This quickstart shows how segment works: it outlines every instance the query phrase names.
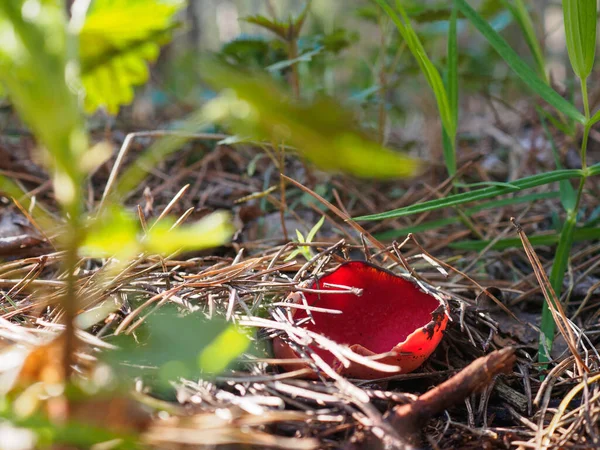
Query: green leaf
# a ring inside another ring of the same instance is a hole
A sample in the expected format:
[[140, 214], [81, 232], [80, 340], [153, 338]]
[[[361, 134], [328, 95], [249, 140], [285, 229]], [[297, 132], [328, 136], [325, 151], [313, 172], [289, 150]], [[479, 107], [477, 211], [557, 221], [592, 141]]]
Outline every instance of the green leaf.
[[596, 123], [600, 120], [600, 110], [599, 110], [591, 117], [589, 127], [590, 125], [590, 127]]
[[307, 243], [311, 243], [319, 230], [322, 226], [323, 225], [325, 220], [325, 216], [322, 216], [320, 220], [313, 226], [307, 235], [306, 241]]
[[149, 73], [147, 65], [158, 57], [160, 45], [166, 43], [175, 24], [174, 15], [185, 5], [181, 0], [95, 0], [82, 28], [79, 35], [79, 41], [82, 81], [85, 91], [85, 108], [89, 113], [103, 106], [111, 114], [116, 114], [120, 106], [130, 103], [133, 99], [135, 86], [145, 83], [148, 79]]
[[568, 52], [571, 65], [575, 73], [581, 80], [585, 80], [590, 74], [593, 67], [596, 45], [597, 9], [597, 0], [562, 0], [563, 9], [565, 33]]
[[453, 115], [453, 120], [455, 124], [458, 124], [458, 115], [459, 111], [458, 104], [458, 53], [457, 30], [457, 19], [458, 11], [455, 5], [454, 5], [451, 12], [449, 28], [448, 47], [447, 51], [448, 55], [447, 89], [450, 109]]
[[167, 306], [149, 316], [136, 332], [136, 337], [123, 335], [113, 338], [110, 343], [116, 345], [119, 349], [107, 352], [101, 356], [119, 373], [132, 378], [146, 373], [152, 375], [151, 379], [158, 381], [159, 387], [168, 387], [170, 382], [176, 381], [180, 378], [210, 378], [216, 376], [228, 367], [234, 359], [247, 349], [250, 343], [248, 336], [222, 319], [208, 319], [201, 313], [194, 313], [183, 316], [172, 306]]
[[166, 255], [179, 251], [184, 251], [199, 250], [219, 246], [229, 241], [234, 231], [229, 214], [225, 212], [215, 212], [194, 223], [172, 228], [174, 222], [163, 219], [148, 231], [148, 235], [144, 247], [148, 252]]
[[229, 325], [226, 329], [221, 332], [211, 343], [206, 346], [199, 356], [198, 361], [199, 368], [206, 373], [218, 374], [224, 371], [231, 363], [236, 358], [246, 351], [249, 346], [250, 342], [247, 335], [246, 335], [233, 325]]
[[289, 144], [321, 168], [326, 170], [346, 172], [360, 177], [391, 178], [414, 175], [419, 167], [419, 162], [399, 152], [385, 148], [360, 131], [356, 118], [330, 98], [321, 97], [310, 103], [295, 101], [275, 84], [273, 80], [261, 74], [249, 72], [206, 58], [202, 63], [202, 73], [206, 81], [214, 87], [223, 91], [222, 95], [208, 103], [203, 110], [204, 120], [225, 125], [236, 134], [259, 140], [265, 139], [269, 142]]
[[442, 124], [451, 140], [455, 139], [457, 125], [454, 120], [453, 112], [451, 110], [450, 103], [441, 77], [438, 71], [428, 57], [418, 37], [411, 25], [407, 14], [399, 0], [396, 1], [396, 7], [400, 13], [401, 17], [393, 10], [386, 0], [374, 0], [386, 13], [391, 18], [418, 64], [420, 68], [435, 96]]
[[125, 431], [110, 430], [103, 426], [78, 421], [76, 416], [64, 421], [58, 422], [39, 412], [25, 417], [15, 412], [9, 403], [6, 408], [2, 408], [0, 414], [3, 424], [7, 421], [17, 427], [33, 432], [38, 440], [35, 444], [35, 448], [66, 448], [100, 448], [108, 442], [113, 442], [118, 445], [112, 448], [120, 450], [142, 450], [143, 446], [139, 442], [139, 436]]
[[173, 227], [174, 221], [170, 218], [164, 218], [153, 226], [144, 237], [138, 218], [123, 208], [113, 205], [103, 209], [101, 215], [91, 220], [87, 227], [87, 234], [81, 249], [83, 255], [98, 258], [115, 257], [121, 261], [126, 261], [143, 252], [168, 256], [179, 251], [201, 250], [222, 245], [230, 240], [233, 232], [229, 214], [222, 212], [213, 213], [194, 223]]
[[[404, 216], [462, 204], [474, 201], [487, 199], [514, 192], [514, 188], [510, 187], [497, 186], [493, 186], [473, 191], [452, 195], [447, 197], [424, 202], [390, 211], [382, 213], [358, 217], [353, 220], [380, 220]], [[572, 178], [581, 178], [583, 174], [582, 170], [573, 169], [568, 170], [559, 170], [535, 175], [511, 182], [511, 185], [523, 190], [538, 186]], [[589, 168], [598, 168], [600, 171], [600, 163]]]
[[77, 62], [68, 57], [69, 37], [66, 32], [67, 24], [63, 2], [48, 1], [35, 3], [34, 7], [27, 7], [22, 0], [0, 1], [0, 80], [23, 121], [27, 124], [39, 142], [50, 154], [48, 159], [52, 169], [55, 194], [58, 200], [72, 216], [77, 214], [80, 185], [82, 177], [79, 168], [88, 144], [82, 116], [78, 108], [77, 98], [71, 86], [77, 84], [76, 72]]
[[522, 81], [543, 99], [562, 113], [575, 120], [583, 124], [586, 120], [584, 115], [579, 112], [576, 107], [566, 100], [541, 79], [517, 54], [508, 44], [465, 0], [455, 0], [457, 6], [462, 13], [483, 35], [490, 44], [499, 54], [516, 74], [520, 77]]
[[303, 26], [312, 2], [312, 0], [307, 0], [301, 13], [294, 19], [290, 18], [285, 22], [268, 18], [262, 15], [256, 15], [243, 18], [241, 19], [245, 21], [259, 26], [264, 29], [269, 30], [283, 40], [289, 42], [297, 39]]
[[124, 208], [113, 206], [104, 210], [101, 216], [91, 221], [87, 228], [85, 239], [80, 250], [82, 255], [97, 258], [103, 258], [114, 256], [119, 260], [127, 261], [143, 250], [139, 241], [140, 227], [139, 222], [134, 215], [125, 210]]

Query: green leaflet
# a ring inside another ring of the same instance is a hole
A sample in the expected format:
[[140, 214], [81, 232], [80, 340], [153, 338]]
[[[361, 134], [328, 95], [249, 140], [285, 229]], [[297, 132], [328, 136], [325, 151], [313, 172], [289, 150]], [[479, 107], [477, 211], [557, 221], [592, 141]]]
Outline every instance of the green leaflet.
[[294, 100], [270, 78], [258, 73], [251, 73], [209, 58], [201, 61], [203, 79], [216, 89], [222, 91], [221, 95], [207, 103], [200, 113], [205, 123], [217, 123], [225, 125], [237, 135], [279, 144], [291, 145], [322, 169], [349, 173], [361, 177], [384, 178], [412, 177], [418, 170], [421, 162], [400, 152], [383, 147], [359, 130], [354, 116], [331, 98], [320, 97], [309, 103]]

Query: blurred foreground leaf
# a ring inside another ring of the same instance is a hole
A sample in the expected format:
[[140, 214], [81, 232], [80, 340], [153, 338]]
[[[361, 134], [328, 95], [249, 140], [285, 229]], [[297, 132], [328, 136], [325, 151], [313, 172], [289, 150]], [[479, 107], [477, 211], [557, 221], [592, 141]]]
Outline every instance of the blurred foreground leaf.
[[230, 239], [234, 231], [233, 227], [230, 221], [230, 215], [225, 212], [215, 212], [194, 223], [172, 228], [173, 224], [164, 219], [148, 232], [147, 241], [144, 246], [150, 253], [169, 254], [180, 250], [183, 251], [198, 250], [222, 245]]
[[38, 141], [49, 153], [48, 163], [53, 170], [53, 180], [56, 197], [69, 211], [70, 215], [75, 215], [80, 181], [79, 165], [87, 148], [87, 138], [83, 123], [83, 118], [78, 109], [76, 96], [71, 87], [78, 84], [75, 61], [68, 57], [68, 38], [65, 12], [62, 2], [49, 1], [41, 2], [13, 0], [0, 2], [0, 82], [4, 84], [10, 99], [24, 122], [29, 126]]
[[174, 227], [174, 222], [168, 218], [163, 219], [148, 231], [147, 235], [143, 236], [138, 218], [129, 212], [122, 208], [116, 206], [105, 209], [100, 217], [91, 221], [89, 225], [85, 241], [82, 247], [82, 253], [88, 256], [101, 258], [115, 256], [118, 260], [125, 261], [143, 252], [154, 254], [168, 255], [180, 251], [200, 250], [222, 245], [230, 239], [234, 231], [231, 223], [229, 214], [224, 212], [215, 212], [194, 223]]
[[146, 373], [163, 386], [182, 377], [188, 378], [201, 376], [205, 379], [217, 375], [224, 370], [242, 353], [249, 348], [250, 340], [248, 336], [232, 324], [220, 319], [207, 319], [202, 313], [193, 313], [182, 317], [175, 308], [167, 307], [149, 316], [143, 325], [136, 332], [136, 337], [121, 335], [110, 341], [119, 349], [105, 353], [105, 359], [117, 372], [134, 377]]
[[84, 106], [89, 113], [100, 107], [105, 107], [110, 114], [116, 114], [120, 106], [132, 102], [135, 86], [143, 84], [148, 80], [149, 74], [147, 63], [155, 60], [159, 53], [160, 45], [166, 43], [170, 37], [170, 32], [175, 26], [174, 15], [185, 5], [182, 0], [95, 0], [80, 32], [80, 53], [82, 81], [86, 93]]
[[259, 140], [265, 139], [276, 144], [285, 143], [293, 146], [322, 169], [342, 171], [361, 177], [390, 178], [415, 175], [419, 167], [419, 161], [381, 146], [359, 131], [359, 125], [352, 115], [332, 99], [320, 98], [309, 104], [294, 101], [268, 77], [255, 73], [245, 73], [236, 68], [206, 58], [202, 65], [204, 79], [215, 88], [223, 91], [222, 95], [208, 104], [205, 109], [205, 120], [223, 123], [237, 134]]

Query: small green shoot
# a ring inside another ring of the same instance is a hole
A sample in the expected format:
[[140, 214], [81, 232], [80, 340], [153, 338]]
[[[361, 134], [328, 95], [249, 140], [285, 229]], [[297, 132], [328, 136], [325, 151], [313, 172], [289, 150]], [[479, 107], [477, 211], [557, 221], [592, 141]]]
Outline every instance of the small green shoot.
[[[313, 226], [307, 235], [305, 240], [303, 235], [300, 231], [296, 229], [297, 239], [298, 237], [298, 242], [303, 244], [307, 243], [311, 243], [319, 230], [322, 226], [326, 216], [322, 216], [320, 220]], [[306, 246], [299, 246], [286, 257], [285, 262], [293, 259], [301, 253], [307, 261], [312, 259], [314, 255], [310, 247]]]

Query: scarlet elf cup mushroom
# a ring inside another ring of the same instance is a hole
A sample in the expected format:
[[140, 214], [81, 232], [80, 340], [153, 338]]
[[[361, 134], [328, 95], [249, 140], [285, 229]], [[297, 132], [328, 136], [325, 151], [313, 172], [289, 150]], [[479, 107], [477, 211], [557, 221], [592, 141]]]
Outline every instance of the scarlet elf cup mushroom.
[[[351, 261], [343, 264], [334, 271], [319, 278], [310, 287], [319, 293], [308, 292], [304, 293], [308, 306], [342, 311], [341, 315], [325, 312], [311, 311], [312, 320], [304, 322], [302, 327], [327, 337], [340, 344], [344, 344], [360, 355], [374, 357], [378, 362], [399, 367], [398, 373], [409, 373], [421, 366], [441, 341], [448, 319], [445, 308], [437, 298], [425, 292], [411, 282], [386, 270], [362, 261]], [[354, 362], [346, 368], [330, 352], [315, 345], [310, 347], [338, 373], [350, 377], [365, 379], [373, 379], [392, 375]], [[294, 350], [280, 338], [276, 338], [273, 344], [276, 357], [288, 359], [299, 357]], [[301, 309], [294, 313], [294, 320], [306, 318], [308, 313]], [[355, 288], [354, 292], [340, 293], [340, 285]], [[288, 370], [296, 369], [300, 366], [286, 364]], [[362, 295], [355, 294], [357, 289], [362, 290]]]

